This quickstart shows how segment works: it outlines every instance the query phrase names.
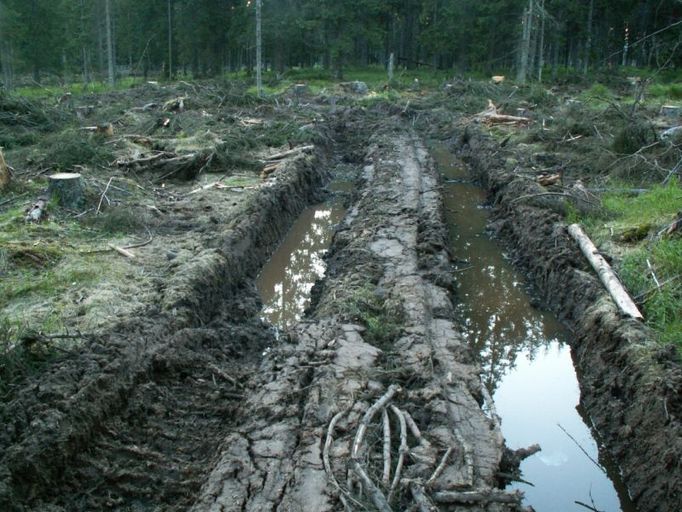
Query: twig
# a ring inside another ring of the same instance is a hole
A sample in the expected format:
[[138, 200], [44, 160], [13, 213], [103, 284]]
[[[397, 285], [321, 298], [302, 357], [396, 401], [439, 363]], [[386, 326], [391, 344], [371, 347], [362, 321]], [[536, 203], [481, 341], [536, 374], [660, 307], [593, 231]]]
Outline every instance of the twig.
[[505, 480], [511, 482], [518, 482], [523, 483], [530, 486], [535, 487], [535, 484], [529, 481], [523, 479], [517, 476], [510, 473], [501, 472], [497, 472], [496, 475], [497, 477]]
[[594, 512], [604, 512], [594, 507], [577, 500], [575, 500], [574, 503], [585, 508]]
[[597, 466], [603, 473], [607, 473], [604, 467], [591, 456], [578, 442], [561, 424], [557, 424], [560, 429], [572, 440], [581, 451], [585, 454], [587, 458]]
[[661, 286], [661, 285], [656, 275], [655, 274], [652, 266], [649, 259], [647, 257], [646, 262], [649, 270], [656, 285], [660, 292]]
[[441, 460], [441, 461], [429, 479], [427, 480], [426, 485], [429, 486], [441, 475], [445, 468], [448, 460], [453, 451], [453, 447], [449, 447], [446, 451]]
[[384, 441], [383, 442], [383, 453], [384, 463], [382, 479], [383, 486], [388, 486], [390, 482], [391, 464], [391, 432], [389, 415], [386, 409], [383, 409], [382, 413]]
[[399, 455], [393, 480], [388, 495], [388, 501], [391, 501], [399, 483], [404, 463], [405, 456], [409, 450], [407, 443], [407, 432], [406, 421], [402, 411], [393, 405], [390, 406], [392, 412], [397, 416], [400, 426], [400, 440]]
[[97, 216], [100, 212], [104, 197], [106, 196], [106, 192], [107, 192], [114, 178], [112, 175], [109, 180], [103, 192], [100, 197], [100, 199], [98, 205], [96, 209], [96, 214]]

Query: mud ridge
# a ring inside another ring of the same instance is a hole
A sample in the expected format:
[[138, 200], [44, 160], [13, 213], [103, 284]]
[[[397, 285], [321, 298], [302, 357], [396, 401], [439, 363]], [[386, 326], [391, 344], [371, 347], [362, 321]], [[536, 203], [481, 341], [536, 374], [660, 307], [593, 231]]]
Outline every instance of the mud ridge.
[[662, 347], [653, 341], [653, 333], [638, 321], [621, 316], [568, 233], [563, 217], [539, 201], [531, 204], [514, 201], [517, 197], [534, 195], [541, 191], [537, 183], [514, 174], [510, 166], [505, 167], [505, 152], [486, 136], [468, 127], [454, 149], [461, 152], [475, 177], [488, 189], [494, 208], [492, 227], [495, 233], [510, 246], [516, 262], [530, 275], [547, 304], [575, 333], [574, 358], [579, 376], [582, 404], [607, 448], [619, 465], [633, 502], [641, 512], [675, 512], [682, 502], [682, 368], [674, 349]]
[[497, 476], [505, 448], [493, 406], [488, 401], [467, 343], [454, 324], [450, 291], [449, 262], [437, 174], [424, 146], [415, 135], [392, 122], [373, 137], [364, 172], [362, 193], [333, 239], [327, 276], [318, 290], [313, 312], [290, 332], [290, 341], [270, 348], [257, 374], [246, 386], [255, 390], [237, 413], [244, 422], [223, 441], [221, 455], [191, 511], [195, 512], [277, 510], [285, 511], [380, 510], [406, 510], [415, 505], [420, 510], [522, 510], [520, 494], [500, 491]]
[[[97, 338], [75, 354], [63, 358], [33, 382], [27, 383], [0, 411], [4, 428], [0, 438], [0, 509], [9, 510], [89, 510], [120, 507], [134, 501], [139, 510], [147, 510], [155, 500], [172, 504], [165, 510], [180, 510], [201, 482], [198, 468], [206, 464], [213, 452], [212, 438], [221, 440], [235, 402], [241, 401], [239, 360], [251, 360], [270, 341], [265, 327], [251, 323], [258, 309], [254, 288], [248, 285], [295, 218], [315, 198], [326, 178], [319, 154], [301, 156], [286, 163], [270, 186], [261, 188], [235, 222], [218, 228], [222, 233], [214, 247], [204, 247], [193, 260], [177, 268], [159, 304], [150, 304], [145, 315], [118, 324], [109, 334]], [[159, 434], [177, 438], [175, 443], [158, 441]], [[129, 472], [121, 460], [138, 461]], [[222, 396], [228, 403], [215, 402]]]

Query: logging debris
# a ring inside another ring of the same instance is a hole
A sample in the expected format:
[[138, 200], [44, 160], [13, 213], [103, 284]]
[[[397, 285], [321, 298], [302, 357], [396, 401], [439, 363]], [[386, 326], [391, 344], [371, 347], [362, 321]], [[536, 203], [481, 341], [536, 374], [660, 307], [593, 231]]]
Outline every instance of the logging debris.
[[531, 119], [527, 117], [507, 115], [498, 112], [498, 107], [489, 98], [488, 103], [488, 107], [483, 111], [474, 116], [474, 120], [488, 125], [499, 124], [526, 125], [530, 123]]
[[578, 224], [573, 224], [568, 227], [568, 231], [571, 236], [578, 244], [582, 252], [598, 275], [603, 284], [622, 313], [636, 319], [642, 319], [643, 316], [621, 283], [617, 276], [608, 263]]

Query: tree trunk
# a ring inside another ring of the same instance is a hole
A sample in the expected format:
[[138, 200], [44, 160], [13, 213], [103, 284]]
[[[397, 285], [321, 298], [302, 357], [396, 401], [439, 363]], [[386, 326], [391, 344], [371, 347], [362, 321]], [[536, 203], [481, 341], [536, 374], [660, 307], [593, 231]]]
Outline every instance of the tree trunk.
[[546, 19], [545, 4], [545, 0], [541, 0], [541, 27], [539, 39], [538, 50], [538, 81], [542, 83], [542, 76], [544, 64], [544, 45], [545, 29]]
[[172, 81], [173, 75], [173, 66], [172, 43], [172, 38], [173, 34], [172, 27], [172, 5], [171, 0], [167, 0], [168, 36], [168, 79]]
[[115, 79], [114, 56], [112, 26], [110, 0], [105, 0], [105, 16], [106, 36], [107, 48], [108, 70], [108, 81], [110, 85], [115, 85]]
[[262, 0], [256, 0], [256, 79], [257, 93], [260, 98], [263, 95], [262, 78]]
[[590, 0], [589, 8], [588, 13], [587, 28], [586, 29], [587, 37], [585, 45], [585, 53], [583, 65], [583, 74], [587, 75], [591, 55], [592, 41], [593, 22], [594, 4], [594, 0]]
[[528, 69], [530, 46], [530, 41], [532, 25], [532, 18], [533, 0], [529, 0], [529, 7], [524, 11], [523, 22], [523, 33], [521, 43], [520, 61], [517, 76], [517, 82], [524, 84], [527, 76]]

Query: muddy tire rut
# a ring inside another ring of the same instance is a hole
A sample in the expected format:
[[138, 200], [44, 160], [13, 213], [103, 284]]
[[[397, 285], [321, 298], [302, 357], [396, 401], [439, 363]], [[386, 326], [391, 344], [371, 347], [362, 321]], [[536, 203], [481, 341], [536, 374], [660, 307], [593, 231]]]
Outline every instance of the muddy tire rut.
[[[437, 175], [423, 145], [413, 134], [387, 131], [374, 136], [378, 143], [370, 148], [364, 170], [361, 196], [336, 234], [330, 252], [328, 276], [318, 289], [310, 318], [291, 331], [289, 342], [273, 346], [249, 387], [255, 390], [237, 414], [245, 420], [224, 442], [222, 455], [203, 488], [192, 512], [278, 510], [282, 511], [381, 510], [521, 510], [520, 495], [499, 490], [497, 474], [505, 451], [495, 412], [481, 408], [486, 396], [467, 345], [452, 320], [446, 246]], [[391, 335], [382, 337], [345, 310], [368, 293], [382, 301], [384, 314], [378, 321], [398, 323]]]

